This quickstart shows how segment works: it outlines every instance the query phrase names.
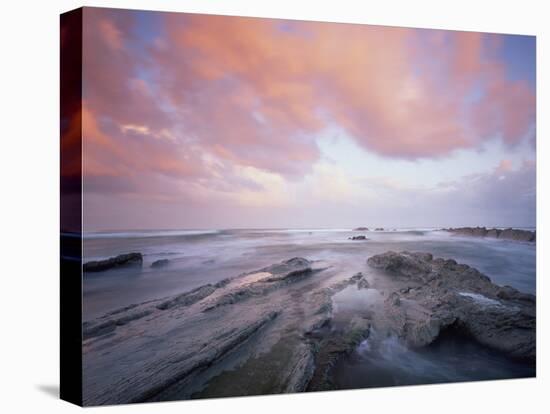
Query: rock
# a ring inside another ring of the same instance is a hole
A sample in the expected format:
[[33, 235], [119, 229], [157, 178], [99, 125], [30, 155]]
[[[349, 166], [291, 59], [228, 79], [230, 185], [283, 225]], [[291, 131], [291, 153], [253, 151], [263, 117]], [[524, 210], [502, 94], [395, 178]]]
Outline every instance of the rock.
[[486, 235], [487, 237], [498, 238], [501, 232], [501, 230], [497, 229], [489, 229]]
[[384, 231], [384, 228], [382, 227], [377, 227], [379, 228], [375, 228], [375, 231]]
[[358, 272], [352, 276], [350, 280], [355, 283], [359, 281], [363, 278], [363, 274], [362, 272]]
[[368, 238], [366, 236], [362, 235], [358, 236], [354, 236], [347, 238], [350, 240], [368, 240]]
[[[363, 319], [351, 320], [339, 331], [332, 352], [323, 332], [328, 332], [332, 313], [332, 296], [348, 286], [361, 283], [364, 278], [361, 272], [343, 280], [338, 272], [328, 272], [323, 280], [326, 269], [316, 268], [306, 259], [297, 257], [252, 272], [246, 273], [169, 297], [131, 305], [112, 311], [99, 318], [84, 323], [83, 361], [84, 405], [97, 405], [191, 398], [200, 388], [207, 395], [236, 395], [265, 393], [265, 383], [269, 383], [271, 392], [298, 392], [306, 390], [316, 369], [315, 356], [322, 353], [330, 358], [351, 352], [361, 338], [368, 333], [368, 321]], [[236, 365], [234, 369], [226, 370], [227, 363]]]
[[430, 271], [430, 267], [427, 262], [430, 262], [432, 258], [431, 254], [427, 253], [410, 253], [406, 252], [398, 253], [390, 251], [383, 254], [372, 256], [367, 261], [368, 265], [374, 268], [381, 269], [392, 273], [409, 277], [410, 276], [416, 276], [428, 274]]
[[279, 289], [283, 286], [299, 281], [303, 278], [312, 274], [311, 262], [303, 258], [296, 257], [274, 265], [269, 266], [258, 271], [242, 275], [243, 277], [250, 276], [254, 277], [254, 283], [235, 284], [235, 288], [231, 289], [224, 289], [224, 293], [216, 297], [212, 300], [206, 302], [205, 312], [211, 311], [221, 306], [230, 305], [235, 304], [253, 297], [265, 295], [272, 291]]
[[367, 227], [356, 227], [358, 228], [354, 228], [353, 231], [369, 231], [369, 228]]
[[157, 309], [161, 310], [165, 310], [180, 306], [189, 306], [207, 297], [213, 293], [219, 286], [208, 284], [199, 287], [188, 292], [175, 296], [156, 305]]
[[298, 351], [294, 354], [292, 363], [290, 365], [292, 367], [285, 381], [286, 385], [283, 392], [288, 393], [294, 393], [303, 391], [307, 386], [314, 373], [315, 368], [314, 355], [310, 345], [301, 343], [298, 347]]
[[399, 294], [396, 292], [392, 292], [388, 297], [386, 300], [391, 306], [399, 306], [400, 304], [401, 303]]
[[125, 325], [130, 322], [140, 319], [149, 315], [153, 312], [146, 308], [145, 310], [137, 311], [131, 313], [125, 312], [123, 316], [111, 317], [114, 315], [107, 315], [105, 317], [93, 322], [87, 322], [83, 323], [82, 335], [84, 340], [91, 338], [108, 334], [114, 331], [117, 327]]
[[370, 284], [367, 279], [364, 278], [360, 280], [359, 281], [357, 285], [359, 289], [366, 289], [370, 288]]
[[104, 260], [96, 261], [92, 261], [88, 262], [83, 265], [83, 272], [97, 272], [104, 271], [115, 268], [126, 266], [141, 266], [143, 261], [142, 254], [140, 253], [127, 253], [129, 254], [124, 254]]
[[518, 291], [510, 286], [501, 287], [492, 283], [490, 279], [475, 269], [452, 260], [434, 259], [430, 253], [387, 252], [368, 259], [368, 264], [372, 267], [386, 271], [391, 277], [399, 276], [395, 281], [398, 290], [393, 291], [384, 302], [387, 323], [392, 331], [404, 340], [409, 346], [416, 347], [425, 346], [437, 338], [442, 330], [452, 327], [457, 328], [481, 344], [514, 357], [534, 362], [536, 354], [536, 332], [535, 297]]
[[520, 241], [531, 242], [536, 241], [536, 236], [535, 232], [517, 229], [509, 228], [501, 231], [499, 237], [499, 238], [503, 239]]
[[260, 272], [267, 272], [273, 275], [263, 281], [267, 282], [273, 282], [297, 277], [307, 275], [312, 271], [312, 263], [306, 259], [297, 257], [284, 261], [279, 264], [272, 265], [260, 270]]
[[153, 268], [158, 268], [163, 267], [169, 264], [169, 260], [167, 259], [160, 259], [155, 261], [151, 264], [152, 269]]
[[444, 229], [444, 230], [461, 236], [484, 237], [498, 238], [499, 239], [520, 241], [529, 242], [536, 242], [536, 232], [518, 229], [509, 228], [503, 230], [494, 228], [492, 229], [487, 229], [484, 227], [463, 227], [461, 228], [454, 228]]
[[535, 296], [530, 294], [523, 293], [509, 286], [502, 286], [497, 293], [498, 297], [505, 300], [514, 300], [535, 303]]
[[343, 357], [350, 354], [361, 342], [369, 336], [371, 325], [367, 319], [355, 316], [343, 330], [328, 330], [318, 341], [316, 345], [315, 361], [314, 365], [315, 369], [307, 387], [307, 391], [318, 391], [333, 389], [333, 384], [330, 377], [331, 370], [338, 361]]

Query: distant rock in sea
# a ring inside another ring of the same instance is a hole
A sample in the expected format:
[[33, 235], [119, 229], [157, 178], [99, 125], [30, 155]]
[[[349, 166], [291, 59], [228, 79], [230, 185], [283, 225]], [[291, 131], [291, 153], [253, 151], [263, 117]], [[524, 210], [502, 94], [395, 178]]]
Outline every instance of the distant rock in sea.
[[536, 231], [531, 231], [511, 228], [503, 229], [492, 228], [491, 230], [484, 227], [462, 227], [460, 228], [454, 228], [442, 229], [451, 233], [463, 236], [486, 237], [509, 240], [532, 242], [536, 242]]
[[154, 261], [151, 265], [152, 268], [158, 268], [163, 267], [169, 264], [169, 260], [167, 259], [162, 259]]
[[361, 235], [359, 236], [354, 236], [347, 238], [350, 240], [367, 240], [369, 239], [365, 237], [367, 236]]
[[131, 252], [133, 253], [122, 254], [105, 260], [93, 261], [88, 262], [83, 265], [83, 272], [99, 272], [109, 270], [115, 268], [126, 266], [134, 266], [138, 265], [141, 266], [143, 261], [142, 253]]
[[377, 227], [379, 228], [375, 228], [375, 231], [384, 231], [384, 228], [382, 227]]
[[353, 231], [369, 231], [369, 228], [367, 227], [356, 227], [358, 228], [354, 228]]

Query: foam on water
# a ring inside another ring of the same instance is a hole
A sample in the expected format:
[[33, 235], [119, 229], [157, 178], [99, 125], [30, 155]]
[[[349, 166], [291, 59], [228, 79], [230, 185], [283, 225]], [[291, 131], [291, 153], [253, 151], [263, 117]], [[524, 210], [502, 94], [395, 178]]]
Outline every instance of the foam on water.
[[499, 301], [491, 299], [483, 295], [474, 293], [466, 292], [459, 292], [460, 296], [468, 297], [480, 304], [486, 306], [502, 306], [502, 305]]

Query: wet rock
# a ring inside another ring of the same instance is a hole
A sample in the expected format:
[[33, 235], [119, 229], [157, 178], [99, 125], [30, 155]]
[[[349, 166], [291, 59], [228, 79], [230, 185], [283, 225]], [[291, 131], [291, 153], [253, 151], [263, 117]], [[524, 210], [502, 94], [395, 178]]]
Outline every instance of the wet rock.
[[384, 228], [382, 227], [377, 227], [379, 228], [375, 228], [375, 231], [384, 231]]
[[278, 264], [272, 265], [260, 270], [262, 272], [267, 272], [272, 274], [272, 276], [264, 281], [268, 282], [272, 282], [282, 280], [290, 279], [299, 276], [307, 275], [312, 271], [311, 262], [306, 259], [297, 257], [284, 261]]
[[[157, 401], [163, 399], [162, 395], [184, 380], [198, 374], [206, 368], [219, 361], [228, 354], [242, 345], [261, 329], [278, 316], [279, 312], [270, 312], [252, 321], [248, 320], [237, 327], [231, 326], [215, 331], [215, 334], [206, 341], [199, 336], [193, 341], [188, 342], [189, 347], [181, 349], [171, 349], [165, 346], [160, 354], [139, 364], [142, 371], [118, 381], [114, 377], [110, 381], [90, 384], [85, 389], [84, 403], [98, 405], [124, 402], [131, 403], [150, 401]], [[146, 352], [145, 348], [140, 352]]]
[[518, 229], [508, 228], [503, 230], [494, 228], [492, 229], [488, 229], [484, 227], [463, 227], [459, 228], [449, 228], [444, 230], [460, 236], [485, 237], [497, 238], [499, 239], [520, 241], [529, 242], [536, 242], [536, 232]]
[[151, 264], [152, 269], [153, 268], [159, 268], [164, 267], [168, 265], [170, 261], [167, 259], [160, 259], [155, 261]]
[[393, 279], [399, 289], [391, 293], [384, 303], [387, 323], [391, 330], [413, 347], [424, 346], [435, 340], [443, 329], [454, 326], [480, 343], [514, 357], [520, 358], [533, 362], [536, 354], [536, 340], [535, 297], [518, 291], [510, 286], [501, 287], [492, 283], [490, 279], [475, 269], [452, 260], [433, 259], [432, 254], [403, 252], [387, 252], [370, 258], [367, 263], [372, 267], [384, 270], [390, 275], [399, 275], [400, 279]]
[[115, 268], [127, 266], [141, 266], [143, 261], [142, 253], [137, 253], [133, 253], [123, 254], [105, 260], [93, 261], [88, 262], [83, 265], [83, 272], [99, 272], [109, 270]]
[[207, 284], [185, 293], [175, 296], [156, 305], [157, 309], [161, 310], [165, 310], [181, 306], [189, 306], [207, 297], [213, 293], [217, 288], [215, 285]]
[[370, 284], [368, 280], [364, 278], [361, 278], [357, 283], [358, 288], [361, 289], [366, 289], [370, 288]]
[[499, 229], [489, 229], [486, 235], [487, 237], [498, 238], [501, 233], [501, 230]]
[[368, 240], [368, 238], [366, 236], [362, 235], [358, 236], [354, 236], [347, 238], [350, 240]]
[[535, 297], [534, 295], [521, 292], [509, 286], [502, 286], [497, 293], [498, 298], [511, 301], [515, 300], [518, 301], [522, 301], [526, 302], [535, 303]]
[[270, 292], [278, 289], [287, 284], [296, 282], [312, 274], [311, 262], [303, 258], [296, 257], [268, 267], [264, 268], [257, 272], [250, 273], [244, 276], [262, 275], [252, 283], [236, 284], [234, 288], [225, 290], [224, 293], [216, 297], [207, 303], [204, 311], [211, 311], [221, 306], [231, 305], [256, 296], [264, 296]]
[[359, 317], [354, 317], [344, 329], [338, 330], [328, 330], [315, 345], [316, 350], [315, 355], [315, 369], [307, 387], [307, 391], [314, 391], [329, 390], [333, 388], [333, 384], [331, 378], [331, 370], [339, 360], [352, 352], [362, 341], [368, 337], [370, 331], [371, 325], [367, 319]]
[[396, 292], [392, 292], [388, 297], [386, 300], [386, 301], [389, 305], [393, 307], [400, 306], [401, 301], [400, 298], [399, 294]]
[[125, 312], [123, 316], [117, 317], [110, 317], [102, 318], [94, 322], [84, 322], [82, 332], [84, 340], [108, 334], [114, 331], [117, 327], [126, 325], [126, 324], [150, 315], [153, 311], [146, 309], [130, 313]]
[[[358, 273], [346, 279], [337, 278], [331, 283], [323, 283], [323, 270], [313, 267], [311, 262], [302, 258], [295, 258], [252, 272], [246, 273], [170, 297], [124, 307], [84, 324], [85, 338], [83, 343], [84, 401], [86, 405], [95, 405], [190, 398], [202, 389], [200, 396], [240, 395], [273, 392], [300, 392], [307, 388], [318, 366], [315, 362], [316, 355], [326, 355], [321, 370], [327, 369], [336, 357], [352, 351], [357, 344], [368, 332], [368, 321], [357, 317], [339, 330], [335, 342], [327, 342], [324, 333], [329, 331], [332, 312], [332, 296], [349, 285], [362, 283], [365, 275]], [[237, 364], [238, 368], [227, 371], [225, 364]], [[339, 273], [333, 272], [331, 278]]]
[[294, 354], [292, 363], [290, 364], [292, 367], [285, 381], [286, 386], [282, 392], [289, 393], [294, 393], [304, 391], [313, 376], [315, 368], [315, 364], [314, 353], [310, 345], [302, 343], [298, 346], [298, 350]]
[[536, 233], [531, 231], [522, 230], [518, 229], [509, 228], [501, 231], [498, 238], [504, 239], [520, 241], [531, 242], [536, 242]]
[[369, 231], [369, 228], [367, 227], [356, 227], [358, 228], [354, 228], [353, 231]]
[[390, 251], [383, 254], [372, 256], [367, 261], [368, 265], [374, 268], [380, 269], [400, 275], [409, 277], [412, 276], [423, 276], [430, 273], [431, 268], [429, 263], [432, 259], [432, 255], [428, 253], [412, 253], [406, 252], [398, 253]]

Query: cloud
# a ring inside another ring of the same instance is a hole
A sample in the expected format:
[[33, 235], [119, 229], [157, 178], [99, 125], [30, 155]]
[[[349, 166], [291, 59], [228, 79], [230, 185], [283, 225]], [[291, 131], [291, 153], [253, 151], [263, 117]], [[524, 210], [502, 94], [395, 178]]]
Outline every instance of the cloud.
[[[277, 154], [278, 147], [290, 152], [305, 151], [309, 135], [318, 133], [333, 122], [344, 128], [366, 149], [391, 157], [416, 158], [442, 156], [458, 148], [474, 147], [498, 134], [510, 144], [520, 141], [534, 120], [534, 94], [524, 82], [506, 79], [504, 64], [494, 57], [499, 36], [476, 33], [428, 31], [360, 25], [289, 22], [290, 30], [281, 30], [279, 21], [266, 19], [230, 18], [219, 16], [182, 16], [174, 14], [166, 17], [167, 38], [162, 47], [152, 52], [170, 100], [177, 107], [193, 104], [196, 109], [194, 115], [208, 114], [208, 124], [216, 131], [237, 131], [235, 135], [222, 137], [198, 125], [199, 135], [207, 142], [214, 141], [229, 154], [253, 163], [257, 155], [254, 147], [258, 145]], [[261, 114], [263, 122], [257, 123], [250, 113]], [[478, 102], [470, 102], [472, 94], [479, 94]], [[313, 161], [316, 153], [312, 152], [304, 160]]]
[[[522, 139], [534, 120], [534, 94], [525, 82], [506, 79], [504, 64], [494, 57], [499, 36], [476, 33], [431, 31], [361, 25], [290, 22], [283, 28], [278, 20], [166, 13], [161, 15], [159, 37], [147, 43], [135, 35], [135, 13], [101, 9], [86, 9], [84, 94], [92, 110], [116, 120], [122, 128], [138, 124], [152, 134], [193, 137], [204, 149], [230, 161], [290, 176], [306, 174], [319, 156], [315, 136], [334, 123], [345, 129], [366, 149], [389, 157], [416, 158], [443, 156], [458, 148], [474, 147], [497, 134], [510, 145]], [[477, 102], [469, 102], [473, 93], [478, 95]]]
[[[506, 66], [497, 54], [503, 38], [499, 35], [421, 30], [360, 25], [275, 20], [171, 13], [154, 13], [108, 9], [85, 8], [82, 124], [84, 140], [84, 170], [86, 191], [106, 195], [206, 207], [218, 203], [223, 206], [292, 208], [293, 203], [307, 203], [304, 194], [337, 206], [339, 200], [376, 201], [376, 194], [385, 194], [385, 201], [411, 203], [425, 194], [422, 190], [413, 196], [393, 175], [368, 182], [346, 176], [340, 169], [324, 164], [318, 138], [331, 129], [343, 130], [362, 150], [385, 158], [406, 160], [443, 159], [459, 149], [475, 149], [496, 138], [511, 147], [525, 140], [533, 141], [535, 114], [535, 93], [525, 81], [507, 78]], [[515, 177], [503, 162], [499, 176]], [[492, 192], [475, 181], [468, 184], [486, 193]]]
[[453, 182], [442, 183], [437, 190], [431, 192], [427, 199], [438, 215], [447, 215], [446, 222], [453, 221], [452, 215], [456, 216], [454, 222], [463, 226], [465, 220], [470, 225], [507, 226], [534, 226], [536, 221], [536, 164], [532, 161], [526, 161], [515, 170], [509, 160], [502, 160], [492, 173], [474, 174]]

